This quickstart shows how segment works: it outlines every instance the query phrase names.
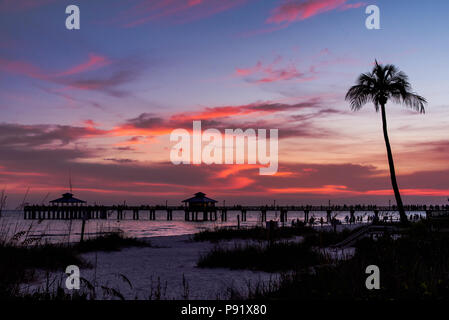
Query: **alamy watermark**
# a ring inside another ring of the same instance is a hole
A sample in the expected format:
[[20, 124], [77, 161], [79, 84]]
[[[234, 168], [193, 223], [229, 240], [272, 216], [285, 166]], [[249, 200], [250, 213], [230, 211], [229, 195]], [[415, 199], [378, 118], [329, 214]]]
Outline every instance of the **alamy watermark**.
[[79, 30], [80, 28], [80, 10], [78, 6], [76, 5], [70, 5], [66, 7], [66, 14], [70, 14], [69, 15], [66, 19], [65, 24], [67, 29], [70, 30]]
[[[66, 17], [65, 25], [68, 30], [80, 30], [80, 8], [76, 5], [70, 5], [66, 7], [65, 13], [70, 15]], [[369, 15], [365, 21], [365, 25], [368, 30], [376, 29], [376, 30], [380, 29], [380, 10], [378, 6], [374, 5], [370, 5], [365, 9], [365, 13]]]
[[70, 265], [66, 267], [65, 273], [69, 275], [68, 276], [65, 282], [67, 290], [74, 290], [72, 289], [79, 290], [80, 288], [80, 270], [78, 266], [74, 265]]
[[366, 28], [370, 30], [375, 29], [377, 30], [380, 29], [380, 10], [378, 6], [374, 5], [370, 5], [366, 8], [365, 13], [370, 15], [366, 18], [365, 23]]
[[[185, 129], [176, 129], [171, 132], [170, 141], [178, 143], [170, 150], [170, 159], [172, 163], [176, 165], [183, 164], [246, 164], [260, 164], [259, 175], [274, 175], [278, 169], [278, 129], [269, 129], [269, 138], [267, 135], [267, 129], [257, 129], [257, 134], [255, 129], [225, 129], [224, 135], [218, 129], [208, 129], [203, 132], [201, 126], [201, 121], [193, 121], [193, 128], [192, 133]], [[207, 143], [204, 147], [203, 143]]]
[[371, 290], [376, 289], [376, 290], [380, 289], [380, 270], [378, 266], [376, 265], [370, 265], [366, 268], [365, 273], [369, 275], [365, 281], [365, 285], [368, 290]]

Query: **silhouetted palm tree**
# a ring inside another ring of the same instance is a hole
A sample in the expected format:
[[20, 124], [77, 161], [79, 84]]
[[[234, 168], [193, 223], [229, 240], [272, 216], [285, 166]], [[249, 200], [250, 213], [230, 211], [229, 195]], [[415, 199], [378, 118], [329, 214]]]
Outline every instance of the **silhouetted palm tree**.
[[349, 89], [346, 95], [346, 100], [350, 102], [352, 111], [356, 111], [362, 108], [362, 106], [369, 102], [373, 103], [377, 112], [381, 109], [384, 137], [387, 151], [391, 180], [401, 221], [406, 224], [407, 220], [396, 178], [393, 157], [387, 131], [387, 124], [385, 107], [388, 101], [391, 100], [396, 103], [403, 104], [408, 107], [421, 113], [425, 112], [426, 99], [412, 92], [411, 87], [406, 74], [400, 71], [393, 65], [381, 65], [376, 61], [373, 70], [369, 73], [360, 74], [356, 84]]

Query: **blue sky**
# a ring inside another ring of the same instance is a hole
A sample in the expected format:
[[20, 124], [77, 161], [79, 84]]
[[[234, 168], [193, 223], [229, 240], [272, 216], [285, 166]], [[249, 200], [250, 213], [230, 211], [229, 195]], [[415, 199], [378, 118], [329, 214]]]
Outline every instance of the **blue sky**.
[[[443, 154], [447, 151], [446, 131], [449, 81], [447, 77], [449, 36], [447, 17], [449, 5], [448, 1], [372, 1], [368, 2], [337, 0], [131, 0], [127, 1], [1, 0], [0, 5], [0, 121], [6, 132], [19, 132], [8, 139], [15, 139], [22, 133], [20, 143], [5, 143], [4, 151], [26, 147], [31, 151], [80, 151], [82, 156], [76, 159], [64, 158], [55, 166], [61, 170], [51, 174], [40, 164], [8, 159], [0, 159], [0, 167], [5, 169], [0, 184], [10, 185], [19, 193], [28, 185], [34, 185], [33, 176], [22, 175], [26, 171], [52, 176], [48, 185], [35, 188], [56, 192], [68, 167], [79, 166], [80, 190], [110, 195], [122, 191], [104, 186], [92, 189], [92, 172], [83, 174], [80, 164], [90, 163], [110, 169], [112, 159], [125, 170], [167, 162], [167, 132], [189, 113], [221, 125], [272, 125], [287, 133], [281, 142], [281, 161], [290, 173], [292, 166], [313, 165], [362, 166], [373, 180], [382, 175], [384, 181], [373, 187], [384, 201], [388, 196], [388, 183], [383, 142], [379, 133], [379, 120], [370, 105], [356, 115], [350, 113], [344, 95], [360, 73], [369, 71], [375, 58], [382, 63], [393, 63], [408, 74], [415, 90], [429, 100], [427, 116], [414, 115], [400, 107], [389, 109], [391, 132], [397, 152], [399, 175], [403, 175], [410, 196], [439, 198], [449, 186], [420, 185], [414, 177], [423, 171], [440, 170], [445, 178], [448, 170]], [[241, 194], [250, 198], [259, 179], [245, 171], [226, 180], [203, 181], [200, 185], [213, 185], [224, 195]], [[366, 189], [341, 181], [353, 194], [343, 194], [336, 187], [328, 188], [325, 180], [312, 187], [296, 178], [291, 181], [277, 180], [279, 185], [305, 192], [306, 196], [319, 197], [313, 190], [329, 190], [337, 197], [370, 197]], [[81, 30], [65, 29], [65, 7], [77, 3], [81, 12]], [[373, 3], [380, 8], [381, 30], [365, 29], [365, 7]], [[171, 189], [176, 188], [180, 198], [194, 190], [181, 181], [172, 181], [166, 178]], [[247, 114], [248, 106], [269, 106], [270, 113]], [[156, 127], [131, 129], [137, 122], [141, 126], [157, 123]], [[167, 196], [164, 187], [150, 191]], [[289, 191], [279, 197], [297, 197]], [[304, 102], [315, 107], [302, 108]], [[279, 111], [270, 109], [279, 105]]]

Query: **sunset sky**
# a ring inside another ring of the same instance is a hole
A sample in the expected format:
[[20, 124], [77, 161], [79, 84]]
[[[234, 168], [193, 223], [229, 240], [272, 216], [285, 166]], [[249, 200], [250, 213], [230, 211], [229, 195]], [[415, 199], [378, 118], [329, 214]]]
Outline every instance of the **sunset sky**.
[[[0, 190], [6, 188], [11, 209], [18, 205], [29, 187], [28, 202], [35, 203], [56, 198], [68, 189], [70, 174], [75, 195], [92, 203], [163, 203], [176, 204], [198, 191], [230, 204], [303, 203], [371, 203], [384, 204], [393, 199], [380, 117], [371, 103], [355, 114], [344, 100], [345, 93], [360, 73], [370, 71], [376, 58], [381, 63], [393, 63], [408, 75], [414, 90], [429, 101], [426, 114], [418, 114], [399, 105], [387, 104], [390, 138], [395, 158], [399, 184], [405, 203], [446, 203], [449, 195], [449, 76], [449, 40], [449, 1], [378, 0], [374, 1], [339, 0], [18, 0], [0, 0]], [[202, 120], [203, 128], [250, 128], [279, 129], [279, 171], [275, 176], [261, 176], [256, 165], [173, 165], [170, 161], [170, 132], [177, 128], [192, 129], [192, 120]], [[372, 3], [380, 7], [382, 30], [367, 30], [365, 8]], [[67, 30], [65, 8], [71, 4], [79, 5], [81, 13], [81, 30]]]

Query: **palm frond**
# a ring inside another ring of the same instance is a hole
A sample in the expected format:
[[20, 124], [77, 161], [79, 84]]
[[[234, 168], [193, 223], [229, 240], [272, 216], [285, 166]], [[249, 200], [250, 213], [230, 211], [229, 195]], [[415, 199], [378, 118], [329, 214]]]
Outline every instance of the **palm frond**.
[[349, 101], [351, 106], [351, 109], [354, 111], [360, 110], [363, 106], [365, 104], [370, 100], [371, 96], [371, 91], [369, 87], [364, 85], [355, 85], [349, 89], [346, 95], [345, 100]]
[[427, 102], [425, 98], [413, 92], [407, 75], [392, 64], [384, 65], [380, 64], [375, 59], [375, 65], [370, 73], [362, 73], [358, 78], [355, 85], [350, 88], [345, 96], [345, 100], [350, 102], [351, 108], [354, 111], [361, 109], [368, 101], [374, 104], [376, 111], [379, 110], [380, 105], [385, 105], [390, 100], [396, 103], [404, 105], [420, 113], [424, 113]]
[[423, 97], [414, 93], [409, 93], [404, 97], [403, 98], [403, 104], [420, 113], [425, 113], [425, 104], [427, 104], [427, 100]]

